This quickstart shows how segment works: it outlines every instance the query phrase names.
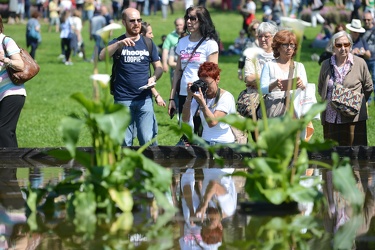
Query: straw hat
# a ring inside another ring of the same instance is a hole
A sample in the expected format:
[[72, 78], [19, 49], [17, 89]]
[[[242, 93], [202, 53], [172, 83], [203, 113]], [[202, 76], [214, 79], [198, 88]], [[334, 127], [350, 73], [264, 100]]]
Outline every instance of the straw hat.
[[350, 24], [346, 24], [346, 28], [350, 30], [351, 31], [359, 33], [364, 33], [366, 31], [361, 25], [361, 21], [358, 19], [352, 19], [351, 23]]

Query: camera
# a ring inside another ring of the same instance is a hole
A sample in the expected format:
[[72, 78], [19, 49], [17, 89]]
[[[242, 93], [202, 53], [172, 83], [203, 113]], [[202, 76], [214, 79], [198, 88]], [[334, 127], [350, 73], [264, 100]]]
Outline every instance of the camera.
[[190, 90], [195, 93], [195, 92], [199, 92], [199, 89], [200, 87], [202, 92], [204, 95], [207, 89], [207, 85], [206, 82], [205, 82], [201, 80], [198, 80], [196, 81], [191, 85]]

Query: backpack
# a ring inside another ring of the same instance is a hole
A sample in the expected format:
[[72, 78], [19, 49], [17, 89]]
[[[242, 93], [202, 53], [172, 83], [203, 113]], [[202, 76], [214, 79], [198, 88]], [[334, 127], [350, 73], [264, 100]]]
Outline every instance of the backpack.
[[[120, 59], [122, 47], [121, 50], [117, 50], [113, 55], [113, 62], [111, 74], [110, 79], [110, 92], [113, 96], [115, 87], [116, 75], [117, 65]], [[142, 35], [140, 35], [141, 38], [146, 45], [149, 52], [149, 57], [151, 58], [153, 50], [153, 43], [151, 39], [146, 37]], [[122, 40], [126, 38], [126, 35], [124, 34], [116, 38], [117, 41]]]

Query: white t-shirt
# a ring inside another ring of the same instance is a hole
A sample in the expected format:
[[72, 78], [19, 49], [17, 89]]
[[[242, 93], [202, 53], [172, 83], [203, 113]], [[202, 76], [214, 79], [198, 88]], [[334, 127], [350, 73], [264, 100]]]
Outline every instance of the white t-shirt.
[[[212, 53], [218, 52], [218, 45], [216, 41], [211, 39], [203, 41], [194, 54], [191, 58], [188, 64], [187, 63], [194, 49], [199, 41], [195, 42], [191, 42], [189, 39], [190, 35], [180, 39], [177, 45], [176, 50], [177, 55], [179, 55], [181, 59], [181, 69], [184, 69], [184, 71], [181, 80], [180, 92], [179, 94], [183, 96], [187, 96], [187, 82], [193, 82], [199, 79], [198, 74], [198, 70], [200, 65], [208, 60], [209, 55], [214, 54]], [[187, 65], [185, 69], [185, 67], [186, 63]]]
[[244, 73], [245, 77], [256, 73], [255, 71], [257, 71], [258, 77], [260, 78], [263, 66], [268, 62], [273, 60], [274, 59], [273, 52], [270, 53], [264, 52], [260, 54], [255, 58], [256, 68], [255, 70], [253, 59], [247, 56], [246, 59], [244, 69]]
[[[276, 60], [272, 60], [272, 61], [266, 63], [263, 68], [261, 75], [260, 83], [262, 92], [264, 94], [268, 94], [269, 92], [269, 85], [273, 82], [279, 79], [283, 80], [288, 79], [289, 71], [283, 71], [277, 64]], [[305, 86], [307, 86], [307, 78], [305, 69], [303, 64], [299, 62], [294, 62], [294, 66], [295, 66], [293, 74], [293, 78], [298, 77], [300, 78]], [[279, 92], [283, 92], [285, 91], [281, 91]]]
[[237, 205], [237, 193], [234, 182], [231, 176], [225, 176], [225, 175], [234, 173], [234, 168], [225, 168], [221, 169], [217, 168], [203, 168], [204, 177], [202, 187], [202, 193], [205, 194], [210, 181], [215, 181], [217, 182], [226, 189], [227, 193], [219, 196], [215, 195], [211, 198], [214, 200], [209, 201], [209, 207], [216, 207], [216, 203], [213, 201], [216, 200], [220, 208], [223, 213], [227, 216], [231, 216], [235, 213]]
[[[235, 139], [229, 124], [224, 123], [220, 121], [215, 127], [209, 127], [205, 119], [203, 112], [200, 112], [200, 116], [202, 121], [203, 130], [202, 137], [205, 141], [209, 142], [224, 143], [233, 143]], [[206, 100], [207, 105], [213, 114], [217, 110], [224, 112], [228, 114], [236, 113], [235, 103], [233, 95], [230, 92], [226, 91], [220, 97], [216, 106], [212, 108], [215, 102], [215, 98]], [[190, 119], [189, 123], [193, 128], [193, 117], [198, 107], [198, 104], [194, 98], [191, 105], [190, 114]]]

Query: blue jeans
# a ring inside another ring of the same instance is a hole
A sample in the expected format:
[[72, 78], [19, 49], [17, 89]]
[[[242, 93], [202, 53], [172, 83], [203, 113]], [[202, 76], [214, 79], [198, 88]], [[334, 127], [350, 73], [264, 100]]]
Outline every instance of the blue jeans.
[[[151, 140], [157, 132], [154, 130], [158, 128], [155, 126], [156, 120], [154, 113], [152, 98], [148, 98], [144, 100], [128, 101], [115, 101], [118, 103], [128, 107], [131, 115], [131, 121], [125, 133], [125, 138], [123, 146], [133, 146], [133, 139], [137, 136], [139, 143], [141, 146], [145, 144]], [[157, 145], [155, 143], [151, 145]]]

